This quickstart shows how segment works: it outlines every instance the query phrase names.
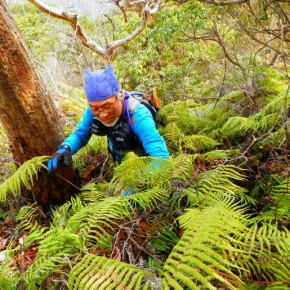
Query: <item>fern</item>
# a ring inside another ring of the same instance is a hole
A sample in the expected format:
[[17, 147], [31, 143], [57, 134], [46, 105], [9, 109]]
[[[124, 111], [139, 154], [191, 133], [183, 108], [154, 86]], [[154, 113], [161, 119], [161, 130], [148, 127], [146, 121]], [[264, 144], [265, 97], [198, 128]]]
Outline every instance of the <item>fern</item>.
[[40, 211], [40, 206], [39, 208], [35, 202], [34, 204], [30, 204], [22, 207], [21, 208], [16, 218], [17, 221], [20, 221], [19, 225], [17, 227], [19, 231], [31, 230], [35, 229], [36, 226], [38, 226], [36, 221], [35, 219], [37, 215], [37, 212]]
[[256, 129], [256, 123], [253, 119], [238, 116], [236, 117], [232, 117], [227, 120], [227, 121], [220, 130], [223, 136], [225, 137], [229, 137], [233, 138], [239, 135], [242, 135], [249, 132], [254, 132]]
[[290, 250], [290, 232], [286, 229], [280, 230], [274, 225], [265, 223], [260, 227], [258, 229], [257, 223], [253, 221], [249, 228], [240, 239], [243, 243], [247, 244], [246, 252], [247, 254], [241, 257], [238, 253], [235, 258], [235, 263], [241, 267], [241, 274], [245, 277], [251, 277], [254, 275], [260, 279], [264, 279], [272, 281], [279, 281], [285, 283], [290, 283], [289, 273], [290, 267], [288, 259]]
[[170, 193], [168, 190], [160, 188], [155, 188], [138, 194], [134, 194], [127, 197], [131, 201], [133, 205], [137, 204], [138, 206], [144, 210], [152, 210], [168, 200]]
[[169, 180], [172, 175], [172, 171], [174, 167], [174, 161], [170, 159], [166, 159], [146, 157], [139, 157], [133, 153], [129, 153], [124, 161], [115, 170], [113, 183], [116, 180], [122, 184], [123, 189], [130, 187], [134, 190], [144, 190], [158, 186]]
[[126, 263], [120, 262], [103, 257], [99, 257], [91, 254], [86, 254], [80, 262], [73, 267], [69, 275], [69, 289], [93, 289], [105, 290], [138, 289], [154, 289], [153, 286], [156, 278], [148, 271], [141, 270], [137, 267]]
[[236, 149], [231, 149], [227, 150], [213, 150], [202, 154], [198, 154], [196, 155], [199, 160], [211, 161], [220, 160], [226, 160], [232, 157], [238, 156], [240, 154], [240, 150]]
[[161, 229], [161, 231], [159, 228], [160, 234], [158, 237], [150, 239], [150, 243], [153, 244], [156, 254], [164, 253], [165, 252], [166, 253], [172, 250], [172, 248], [176, 245], [179, 240], [179, 239], [175, 233], [170, 229], [172, 226], [171, 224], [167, 224], [167, 226], [164, 225]]
[[[242, 209], [239, 209], [235, 206], [228, 207], [222, 206], [213, 206], [206, 208], [202, 211], [198, 209], [191, 209], [187, 211], [185, 215], [179, 218], [180, 224], [185, 230], [183, 235], [169, 256], [164, 265], [164, 276], [163, 281], [164, 285], [164, 289], [199, 289], [204, 286], [207, 289], [216, 289], [213, 283], [217, 280], [230, 289], [238, 289], [229, 281], [234, 281], [238, 284], [242, 284], [240, 280], [231, 269], [237, 268], [231, 261], [230, 256], [226, 256], [226, 250], [231, 249], [232, 252], [241, 252], [231, 245], [239, 241], [232, 238], [233, 234], [239, 235], [245, 231], [245, 226], [242, 221], [245, 220]], [[226, 275], [228, 279], [225, 279], [222, 273]]]
[[238, 167], [231, 165], [220, 165], [215, 169], [207, 172], [203, 174], [199, 175], [196, 188], [195, 187], [194, 196], [197, 203], [201, 206], [208, 206], [216, 204], [219, 202], [227, 204], [237, 198], [244, 202], [250, 202], [251, 198], [245, 195], [245, 189], [241, 188], [233, 182], [245, 180], [245, 176], [241, 173], [241, 171]]
[[41, 241], [39, 242], [37, 258], [24, 273], [23, 278], [26, 283], [28, 289], [32, 290], [39, 289], [41, 282], [45, 280], [50, 274], [60, 272], [62, 267], [69, 265], [69, 258], [77, 255], [79, 250], [83, 247], [80, 236], [74, 233], [67, 229], [63, 229], [62, 227], [55, 227], [48, 231], [44, 234]]
[[163, 136], [166, 142], [169, 147], [170, 148], [175, 149], [173, 150], [179, 149], [181, 142], [184, 136], [184, 135], [178, 126], [177, 123], [173, 122], [171, 122], [164, 128], [161, 130], [160, 131], [160, 132]]
[[15, 266], [14, 267], [2, 266], [2, 263], [0, 263], [0, 290], [12, 290], [17, 289], [17, 286], [20, 280], [20, 275], [17, 270]]
[[35, 157], [27, 161], [22, 165], [18, 169], [10, 178], [0, 185], [0, 202], [6, 203], [8, 194], [12, 193], [14, 197], [20, 195], [21, 191], [21, 186], [23, 185], [30, 190], [33, 184], [35, 176], [37, 178], [38, 171], [42, 168], [46, 168], [46, 166], [42, 163], [46, 163], [50, 158], [46, 156], [41, 156], [39, 157]]
[[218, 142], [217, 142], [209, 137], [202, 135], [193, 135], [189, 136], [185, 136], [183, 140], [183, 147], [191, 150], [195, 152], [198, 152], [207, 150], [212, 149], [218, 145]]
[[[97, 203], [93, 203], [88, 205], [75, 214], [68, 220], [67, 224], [67, 228], [73, 229], [73, 231], [78, 233], [82, 237], [83, 243], [88, 245], [92, 243], [103, 241], [110, 237], [110, 231], [113, 230], [113, 227], [118, 225], [119, 222], [130, 216], [129, 210], [130, 206], [129, 200], [122, 197], [116, 196], [118, 197], [109, 197], [102, 200]], [[110, 244], [106, 245], [110, 247]]]

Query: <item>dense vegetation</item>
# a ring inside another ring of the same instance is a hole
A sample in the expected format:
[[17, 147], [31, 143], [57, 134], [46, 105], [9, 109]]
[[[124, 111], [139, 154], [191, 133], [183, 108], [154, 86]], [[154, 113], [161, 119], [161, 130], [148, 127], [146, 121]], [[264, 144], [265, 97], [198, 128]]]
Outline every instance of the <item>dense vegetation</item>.
[[[156, 85], [163, 105], [158, 114], [158, 129], [165, 139], [171, 156], [167, 161], [129, 154], [121, 165], [114, 167], [110, 160], [103, 173], [88, 177], [89, 165], [100, 161], [105, 162], [107, 155], [105, 138], [95, 138], [74, 156], [75, 165], [83, 177], [83, 186], [80, 193], [64, 204], [52, 207], [50, 213], [43, 213], [36, 203], [23, 206], [13, 221], [6, 205], [7, 196], [12, 193], [17, 199], [23, 186], [29, 188], [49, 158], [44, 156], [33, 158], [15, 171], [4, 136], [0, 135], [2, 160], [0, 194], [2, 224], [5, 238], [0, 250], [5, 250], [5, 261], [0, 263], [0, 289], [15, 289], [21, 285], [26, 289], [270, 289], [288, 289], [290, 284], [290, 238], [289, 141], [285, 132], [289, 104], [288, 45], [288, 33], [290, 11], [288, 3], [256, 1], [234, 6], [211, 6], [195, 1], [189, 1], [183, 4], [168, 3], [149, 24], [145, 32], [131, 42], [118, 49], [114, 63], [115, 70], [124, 89], [149, 90]], [[43, 14], [31, 6], [21, 5], [10, 6], [25, 39], [66, 120], [65, 132], [69, 134], [81, 116], [86, 103], [82, 85], [82, 72], [86, 66], [99, 68], [101, 61], [91, 52], [81, 46], [68, 26]], [[139, 20], [137, 12], [128, 12], [129, 22], [125, 23], [122, 14], [115, 14], [94, 21], [83, 16], [81, 25], [102, 44], [131, 32]], [[119, 196], [129, 186], [136, 194], [126, 197]], [[8, 230], [10, 225], [15, 227], [14, 232]]]

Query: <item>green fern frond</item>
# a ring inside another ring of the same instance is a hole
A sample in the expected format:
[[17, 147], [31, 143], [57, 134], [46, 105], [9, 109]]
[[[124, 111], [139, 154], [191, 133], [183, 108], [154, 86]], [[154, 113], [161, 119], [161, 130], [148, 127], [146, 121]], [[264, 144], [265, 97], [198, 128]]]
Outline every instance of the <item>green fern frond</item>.
[[20, 280], [20, 274], [14, 265], [14, 267], [13, 268], [13, 264], [12, 260], [9, 268], [7, 262], [6, 265], [2, 265], [1, 261], [0, 264], [0, 290], [16, 290], [17, 288], [17, 286]]
[[41, 289], [41, 284], [50, 274], [55, 273], [60, 273], [63, 266], [68, 265], [69, 261], [68, 258], [64, 257], [56, 257], [50, 256], [52, 257], [41, 257], [39, 258], [27, 269], [23, 275], [23, 280], [25, 281], [26, 287], [27, 290], [36, 290]]
[[267, 286], [264, 290], [282, 290], [289, 289], [289, 285], [290, 285], [289, 283], [278, 282], [274, 282], [276, 283], [273, 283]]
[[290, 182], [288, 178], [284, 178], [283, 176], [271, 175], [269, 179], [269, 183], [272, 186], [268, 186], [266, 191], [264, 183], [258, 185], [257, 191], [261, 190], [263, 193], [263, 195], [267, 195], [270, 199], [264, 206], [261, 210], [261, 216], [257, 217], [257, 221], [265, 221], [263, 222], [269, 221], [269, 222], [274, 220], [278, 221], [283, 224], [285, 221], [289, 220], [290, 212], [289, 206], [290, 200]]
[[[242, 209], [237, 211], [236, 207], [215, 206], [206, 208], [202, 211], [198, 209], [191, 209], [187, 211], [185, 215], [179, 218], [180, 224], [186, 230], [180, 240], [174, 248], [166, 261], [163, 269], [164, 273], [163, 283], [165, 289], [199, 289], [203, 287], [207, 289], [217, 289], [214, 285], [214, 280], [218, 280], [229, 289], [239, 289], [235, 284], [242, 284], [238, 277], [231, 271], [236, 267], [231, 261], [230, 256], [226, 256], [226, 250], [231, 249], [232, 252], [242, 252], [238, 249], [233, 248], [232, 243], [237, 242], [231, 235], [241, 235], [246, 229], [243, 223], [244, 218]], [[221, 273], [227, 274], [227, 280]]]
[[276, 225], [267, 224], [265, 223], [260, 227], [258, 229], [257, 223], [253, 220], [249, 228], [240, 239], [243, 243], [247, 244], [246, 248], [242, 247], [246, 250], [246, 254], [241, 257], [238, 253], [235, 258], [235, 263], [242, 268], [245, 269], [240, 272], [243, 277], [251, 277], [254, 275], [260, 279], [265, 279], [271, 281], [278, 281], [290, 283], [289, 271], [290, 267], [288, 259], [290, 250], [290, 234], [287, 229], [279, 230]]
[[227, 121], [220, 130], [224, 137], [230, 137], [232, 138], [250, 131], [254, 131], [256, 128], [256, 122], [252, 119], [238, 116], [236, 117], [232, 117], [227, 120]]
[[285, 178], [282, 183], [274, 186], [272, 188], [272, 195], [274, 200], [275, 206], [274, 211], [275, 217], [281, 220], [284, 218], [290, 217], [290, 210], [289, 206], [290, 202], [290, 182], [289, 178]]
[[40, 207], [35, 203], [34, 203], [21, 207], [21, 208], [17, 216], [16, 215], [16, 220], [20, 222], [17, 228], [19, 231], [32, 230], [37, 226], [37, 223], [35, 219], [38, 213], [39, 210], [40, 212]]
[[211, 126], [211, 121], [204, 117], [199, 117], [192, 115], [183, 114], [179, 116], [178, 117], [176, 121], [177, 126], [179, 127], [182, 133], [187, 134], [193, 134], [198, 133], [204, 128]]
[[43, 234], [42, 240], [39, 241], [37, 257], [36, 259], [25, 272], [23, 275], [23, 278], [27, 285], [27, 289], [34, 290], [39, 289], [39, 285], [52, 273], [57, 273], [62, 271], [62, 267], [70, 264], [69, 259], [77, 255], [80, 249], [83, 248], [81, 237], [65, 228], [59, 227], [55, 227]]
[[55, 226], [59, 226], [64, 227], [66, 224], [69, 218], [81, 210], [85, 206], [81, 196], [74, 196], [76, 197], [72, 197], [70, 201], [68, 201], [54, 211], [53, 212], [53, 219], [52, 224]]
[[47, 227], [39, 225], [36, 219], [38, 217], [39, 213], [41, 210], [39, 206], [35, 203], [34, 204], [30, 204], [22, 207], [21, 208], [16, 218], [16, 220], [21, 222], [17, 225], [16, 229], [21, 235], [23, 231], [28, 231], [29, 233], [25, 239], [24, 240], [24, 245], [26, 249], [38, 244], [38, 242], [42, 240], [44, 236], [44, 234], [47, 230]]
[[91, 254], [86, 254], [80, 262], [74, 266], [70, 272], [68, 281], [70, 290], [77, 289], [82, 289], [93, 290], [97, 289], [102, 290], [109, 289], [113, 290], [130, 289], [154, 289], [154, 283], [157, 279], [150, 272], [142, 270], [135, 266], [126, 263], [120, 262], [103, 257], [96, 256]]
[[209, 111], [209, 112], [206, 117], [212, 122], [208, 122], [208, 125], [204, 127], [204, 129], [201, 133], [205, 134], [210, 137], [213, 138], [214, 138], [214, 136], [211, 132], [219, 128], [223, 128], [221, 127], [226, 123], [229, 118], [237, 116], [237, 113], [233, 110], [229, 109], [228, 111], [227, 108], [221, 108], [223, 107], [219, 108], [215, 108], [214, 110]]
[[196, 196], [197, 202], [207, 206], [216, 204], [218, 201], [223, 202], [230, 202], [239, 197], [243, 202], [249, 202], [245, 194], [245, 189], [238, 186], [233, 181], [242, 181], [246, 179], [242, 172], [240, 168], [232, 165], [219, 165], [216, 169], [208, 171], [206, 173], [199, 175], [196, 188]]
[[192, 135], [190, 136], [185, 136], [183, 139], [183, 143], [182, 147], [189, 149], [195, 152], [198, 152], [212, 149], [218, 145], [218, 142], [217, 142], [209, 137], [208, 137], [204, 135]]
[[23, 164], [18, 169], [10, 178], [0, 185], [0, 202], [7, 203], [7, 194], [12, 193], [15, 197], [19, 195], [21, 191], [21, 187], [23, 184], [26, 188], [30, 189], [33, 184], [35, 177], [37, 177], [38, 171], [42, 168], [46, 169], [45, 163], [49, 160], [50, 157], [44, 156], [39, 156], [27, 161]]
[[90, 183], [82, 187], [80, 196], [82, 200], [86, 203], [90, 203], [97, 202], [102, 199], [108, 196], [109, 188], [109, 183], [100, 183], [96, 184], [94, 183]]
[[139, 157], [132, 152], [127, 154], [125, 159], [119, 166], [115, 168], [114, 175], [114, 179], [112, 183], [118, 182], [122, 184], [123, 190], [129, 188], [129, 187], [135, 191], [144, 190], [162, 185], [163, 183], [167, 181], [172, 177], [172, 173], [174, 168], [174, 162], [171, 158], [167, 159], [147, 157]]
[[166, 124], [169, 122], [173, 121], [172, 120], [170, 117], [170, 116], [174, 116], [175, 106], [173, 103], [170, 103], [164, 106], [159, 110], [157, 116], [156, 114], [156, 119], [157, 123]]
[[267, 147], [274, 148], [272, 147], [277, 147], [282, 143], [285, 138], [285, 130], [284, 126], [281, 126], [279, 129], [270, 134], [263, 140], [259, 143], [259, 146], [263, 148]]
[[150, 243], [154, 246], [155, 252], [156, 254], [160, 254], [162, 253], [171, 251], [174, 246], [176, 245], [180, 238], [178, 237], [177, 237], [176, 233], [171, 230], [172, 225], [170, 224], [169, 224], [161, 230], [159, 230], [160, 234], [159, 236], [154, 238], [150, 239]]
[[172, 158], [173, 163], [172, 176], [169, 178], [172, 179], [184, 180], [188, 180], [191, 178], [191, 174], [193, 167], [194, 156], [189, 154], [183, 154], [176, 157], [177, 158]]
[[[117, 196], [115, 197], [108, 197], [96, 203], [89, 204], [80, 210], [76, 213], [68, 220], [67, 224], [67, 228], [71, 229], [79, 235], [82, 239], [83, 243], [87, 245], [92, 242], [94, 243], [109, 239], [111, 233], [110, 232], [114, 226], [117, 226], [120, 221], [128, 218], [131, 214], [129, 210], [130, 206], [129, 200], [124, 198], [125, 197]], [[110, 244], [106, 245], [110, 247]]]
[[133, 205], [138, 204], [142, 209], [147, 210], [152, 210], [167, 201], [170, 195], [170, 192], [166, 189], [158, 188], [154, 188], [137, 194], [134, 194], [123, 198], [129, 198], [127, 199], [131, 200]]
[[170, 146], [176, 147], [178, 149], [182, 140], [184, 136], [177, 124], [178, 123], [172, 122], [168, 124], [159, 132], [163, 135], [163, 136], [167, 144]]
[[262, 132], [266, 132], [271, 129], [274, 124], [279, 124], [279, 120], [280, 118], [280, 125], [283, 125], [281, 124], [282, 118], [282, 114], [279, 118], [279, 115], [277, 113], [274, 113], [264, 116], [260, 114], [257, 114], [251, 118], [254, 119], [256, 124], [255, 129], [255, 130], [264, 133]]
[[92, 137], [87, 145], [80, 149], [77, 153], [73, 155], [74, 165], [81, 173], [85, 167], [86, 167], [88, 162], [87, 160], [87, 156], [91, 155], [93, 153], [101, 152], [104, 156], [108, 156], [107, 145], [107, 141], [106, 137], [101, 136], [95, 137], [97, 136], [92, 136]]
[[226, 160], [232, 157], [238, 156], [240, 154], [240, 150], [238, 149], [231, 149], [227, 150], [213, 150], [202, 154], [198, 154], [197, 157], [200, 160], [210, 161], [221, 160]]

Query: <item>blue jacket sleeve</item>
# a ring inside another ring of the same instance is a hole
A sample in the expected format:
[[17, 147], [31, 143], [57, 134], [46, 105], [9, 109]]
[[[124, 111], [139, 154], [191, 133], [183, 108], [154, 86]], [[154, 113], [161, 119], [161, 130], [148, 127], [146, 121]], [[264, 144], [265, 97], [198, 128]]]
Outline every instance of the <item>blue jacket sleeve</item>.
[[71, 149], [71, 153], [73, 154], [77, 152], [82, 147], [87, 144], [92, 134], [90, 133], [89, 129], [93, 122], [94, 117], [88, 105], [81, 120], [77, 125], [75, 130], [70, 136], [65, 139], [61, 145], [68, 145]]
[[147, 108], [143, 104], [139, 104], [134, 111], [131, 116], [132, 116], [133, 129], [135, 133], [141, 142], [143, 146], [146, 153], [151, 157], [168, 158], [169, 156], [165, 141], [156, 128], [156, 125], [151, 114]]

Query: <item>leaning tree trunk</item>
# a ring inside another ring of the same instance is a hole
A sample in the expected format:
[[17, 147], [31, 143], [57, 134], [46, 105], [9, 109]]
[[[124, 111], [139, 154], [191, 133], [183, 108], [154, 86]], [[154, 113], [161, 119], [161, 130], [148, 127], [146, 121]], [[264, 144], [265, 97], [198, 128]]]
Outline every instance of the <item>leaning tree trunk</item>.
[[[51, 155], [64, 137], [61, 119], [49, 93], [38, 72], [30, 56], [29, 52], [13, 18], [8, 10], [5, 0], [0, 0], [0, 121], [8, 138], [14, 161], [19, 165], [28, 160], [36, 156]], [[65, 194], [60, 193], [50, 176], [48, 181], [46, 172], [43, 172], [40, 179], [29, 194], [23, 190], [24, 198], [32, 197], [42, 205], [46, 206], [53, 201], [55, 192], [56, 202], [61, 202]]]
[[11, 150], [14, 160], [21, 164], [32, 157], [51, 154], [55, 150], [55, 146], [63, 139], [63, 131], [57, 109], [54, 105], [50, 95], [35, 67], [27, 48], [13, 18], [9, 12], [5, 0], [0, 0], [0, 120], [11, 146]]

